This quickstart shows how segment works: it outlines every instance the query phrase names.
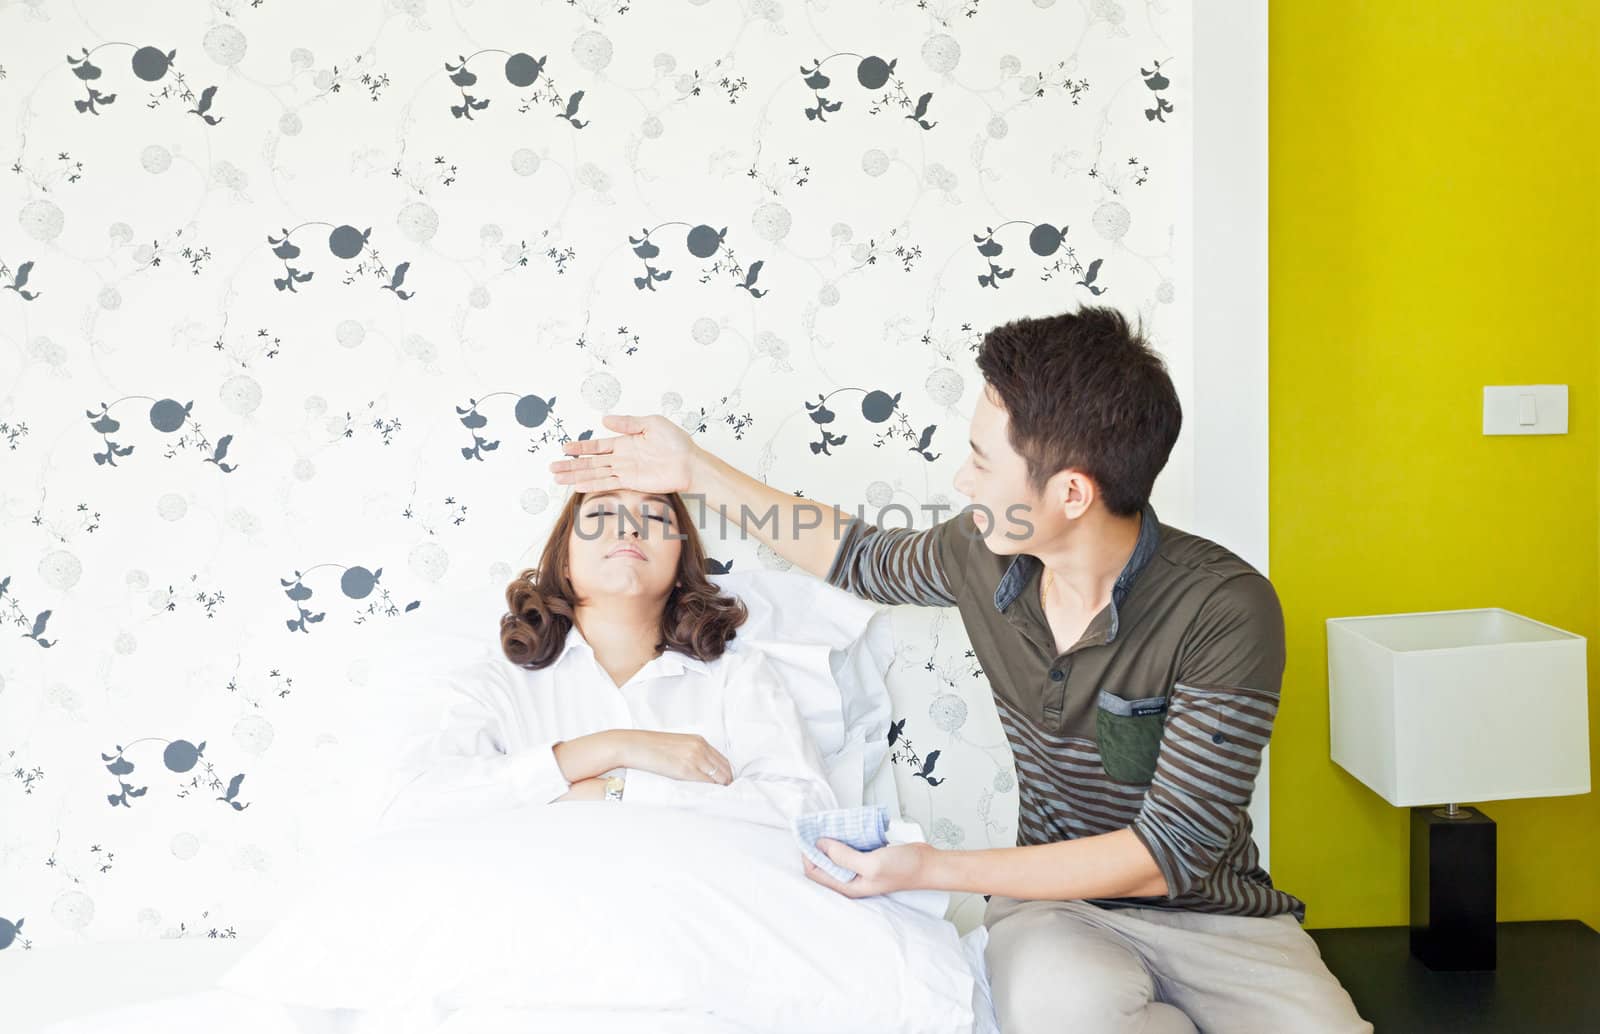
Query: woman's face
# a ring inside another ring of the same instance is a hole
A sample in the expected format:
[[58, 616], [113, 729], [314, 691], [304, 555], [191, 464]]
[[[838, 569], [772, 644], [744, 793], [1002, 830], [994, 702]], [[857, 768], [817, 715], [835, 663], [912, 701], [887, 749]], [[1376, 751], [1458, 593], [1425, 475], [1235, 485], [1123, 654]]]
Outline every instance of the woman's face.
[[627, 490], [589, 494], [580, 499], [568, 543], [569, 577], [580, 599], [587, 601], [612, 595], [665, 599], [677, 581], [682, 542], [670, 502], [664, 496]]

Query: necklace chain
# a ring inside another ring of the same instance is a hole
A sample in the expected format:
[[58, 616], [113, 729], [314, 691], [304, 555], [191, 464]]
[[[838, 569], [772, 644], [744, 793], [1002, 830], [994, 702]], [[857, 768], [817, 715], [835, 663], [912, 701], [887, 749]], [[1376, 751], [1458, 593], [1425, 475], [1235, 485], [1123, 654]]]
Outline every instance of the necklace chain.
[[1041, 607], [1047, 602], [1049, 591], [1053, 582], [1053, 570], [1046, 569], [1046, 574], [1041, 593]]

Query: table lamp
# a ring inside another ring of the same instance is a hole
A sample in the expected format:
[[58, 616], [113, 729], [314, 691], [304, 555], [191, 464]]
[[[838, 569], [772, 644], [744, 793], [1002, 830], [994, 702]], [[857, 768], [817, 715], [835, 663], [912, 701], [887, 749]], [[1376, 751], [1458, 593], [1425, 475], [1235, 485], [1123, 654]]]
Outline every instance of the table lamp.
[[1461, 803], [1578, 794], [1590, 791], [1585, 639], [1501, 608], [1331, 618], [1327, 622], [1331, 759], [1393, 805], [1410, 808], [1410, 941], [1412, 954], [1434, 970], [1494, 970], [1496, 919], [1496, 825], [1486, 814]]

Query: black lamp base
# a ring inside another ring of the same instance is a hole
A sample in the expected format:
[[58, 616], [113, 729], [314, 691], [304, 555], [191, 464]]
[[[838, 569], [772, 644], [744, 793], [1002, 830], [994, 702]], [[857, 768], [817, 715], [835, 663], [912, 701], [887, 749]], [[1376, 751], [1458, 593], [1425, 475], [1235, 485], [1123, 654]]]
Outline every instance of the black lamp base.
[[1445, 808], [1420, 807], [1411, 809], [1410, 898], [1410, 942], [1412, 954], [1431, 970], [1494, 970], [1496, 965], [1496, 827], [1494, 821], [1475, 808], [1459, 808], [1460, 817], [1445, 817]]

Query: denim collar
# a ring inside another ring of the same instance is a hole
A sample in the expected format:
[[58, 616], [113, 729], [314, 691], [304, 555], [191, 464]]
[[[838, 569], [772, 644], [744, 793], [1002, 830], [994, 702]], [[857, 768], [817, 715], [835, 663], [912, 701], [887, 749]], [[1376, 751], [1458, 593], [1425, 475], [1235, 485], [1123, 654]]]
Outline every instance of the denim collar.
[[[1134, 581], [1157, 551], [1160, 541], [1159, 521], [1151, 504], [1147, 501], [1142, 509], [1140, 530], [1134, 549], [1112, 589], [1110, 607], [1110, 627], [1106, 641], [1114, 641], [1119, 625], [1119, 611]], [[994, 604], [997, 611], [1004, 611], [1011, 605], [1042, 566], [1042, 561], [1030, 554], [1018, 554], [1009, 565], [994, 594]]]

